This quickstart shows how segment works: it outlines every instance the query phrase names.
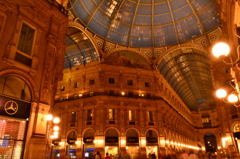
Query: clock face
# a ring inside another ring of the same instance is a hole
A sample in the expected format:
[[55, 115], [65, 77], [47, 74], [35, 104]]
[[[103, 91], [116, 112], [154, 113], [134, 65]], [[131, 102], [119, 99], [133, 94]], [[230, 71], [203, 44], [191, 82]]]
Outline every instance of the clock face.
[[15, 101], [9, 100], [11, 101], [6, 102], [4, 109], [6, 113], [10, 115], [15, 115], [13, 114], [17, 113], [18, 109], [18, 105]]

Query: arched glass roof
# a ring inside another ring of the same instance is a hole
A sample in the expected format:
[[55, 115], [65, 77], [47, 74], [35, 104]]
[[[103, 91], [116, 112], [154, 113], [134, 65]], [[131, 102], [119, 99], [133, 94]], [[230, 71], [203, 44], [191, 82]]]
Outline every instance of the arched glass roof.
[[76, 66], [83, 64], [85, 64], [92, 61], [98, 60], [98, 57], [95, 49], [92, 43], [84, 33], [77, 29], [72, 27], [70, 27], [69, 29], [68, 27], [68, 32], [66, 36], [66, 45], [67, 45], [66, 49], [66, 53], [64, 57], [64, 69], [70, 68]]
[[176, 44], [184, 42], [200, 36], [218, 27], [219, 25], [219, 21], [215, 7], [214, 0], [69, 0], [71, 5], [70, 9], [73, 13], [83, 25], [104, 39], [113, 42], [124, 45], [135, 47], [158, 47]]
[[193, 111], [197, 111], [199, 107], [203, 105], [203, 103], [207, 103], [210, 109], [214, 109], [215, 105], [213, 103], [213, 96], [212, 92], [213, 88], [208, 55], [200, 50], [189, 48], [185, 48], [183, 49], [179, 49], [167, 55], [160, 63], [158, 69], [168, 82], [175, 91], [189, 108], [189, 109]]

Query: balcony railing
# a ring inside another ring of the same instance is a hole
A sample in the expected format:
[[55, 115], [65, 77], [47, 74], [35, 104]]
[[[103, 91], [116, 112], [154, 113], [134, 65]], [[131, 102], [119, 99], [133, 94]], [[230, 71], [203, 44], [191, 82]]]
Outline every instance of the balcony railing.
[[157, 96], [142, 96], [134, 94], [129, 95], [127, 94], [123, 95], [120, 93], [114, 93], [110, 92], [112, 93], [106, 92], [89, 92], [85, 93], [80, 96], [76, 95], [76, 94], [65, 98], [63, 97], [60, 98], [55, 100], [56, 103], [61, 102], [73, 100], [84, 98], [86, 98], [96, 96], [111, 96], [120, 97], [137, 98], [141, 98], [150, 99], [157, 100], [161, 100], [164, 98]]

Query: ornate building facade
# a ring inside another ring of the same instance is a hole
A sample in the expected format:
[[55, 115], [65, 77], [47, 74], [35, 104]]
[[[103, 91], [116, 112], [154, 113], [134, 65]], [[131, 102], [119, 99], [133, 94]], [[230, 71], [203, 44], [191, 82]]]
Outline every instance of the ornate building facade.
[[[155, 153], [158, 157], [176, 154], [185, 151], [195, 150], [201, 159], [209, 151], [222, 157], [239, 158], [240, 120], [239, 108], [216, 98], [214, 92], [217, 88], [224, 86], [234, 79], [234, 87], [240, 83], [237, 46], [239, 46], [239, 34], [240, 22], [239, 11], [240, 5], [238, 0], [161, 0], [56, 0], [27, 0], [23, 1], [13, 0], [0, 0], [0, 150], [0, 158], [32, 159], [55, 158], [74, 158], [83, 159], [91, 158], [99, 150], [103, 157], [106, 152], [113, 155], [127, 152], [132, 158], [147, 158], [148, 154]], [[212, 45], [220, 41], [229, 42], [231, 49], [231, 59], [225, 58], [225, 63], [214, 58], [211, 54]], [[45, 117], [50, 113], [60, 118], [59, 136], [51, 138], [55, 125]], [[237, 59], [237, 63], [232, 63], [233, 59]]]

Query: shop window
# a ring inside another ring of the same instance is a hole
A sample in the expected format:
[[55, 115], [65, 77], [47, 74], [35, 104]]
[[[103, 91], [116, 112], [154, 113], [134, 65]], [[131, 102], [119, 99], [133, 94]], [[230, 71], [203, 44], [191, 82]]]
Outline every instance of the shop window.
[[60, 91], [64, 91], [65, 90], [65, 86], [61, 86]]
[[133, 81], [131, 80], [127, 80], [127, 85], [132, 86], [133, 85]]
[[74, 83], [74, 88], [78, 88], [79, 87], [79, 83], [77, 82], [78, 83]]
[[115, 111], [114, 113], [114, 109], [109, 109], [109, 113], [108, 111], [109, 115], [108, 119], [111, 120], [115, 120], [114, 115]]
[[71, 117], [71, 123], [75, 123], [76, 121], [76, 112], [72, 112]]
[[95, 81], [94, 79], [89, 79], [89, 85], [94, 85]]
[[150, 83], [149, 82], [145, 82], [145, 87], [150, 87]]
[[115, 79], [113, 78], [109, 78], [109, 84], [114, 84], [115, 83]]
[[87, 121], [92, 121], [93, 113], [92, 109], [88, 109], [87, 112]]

